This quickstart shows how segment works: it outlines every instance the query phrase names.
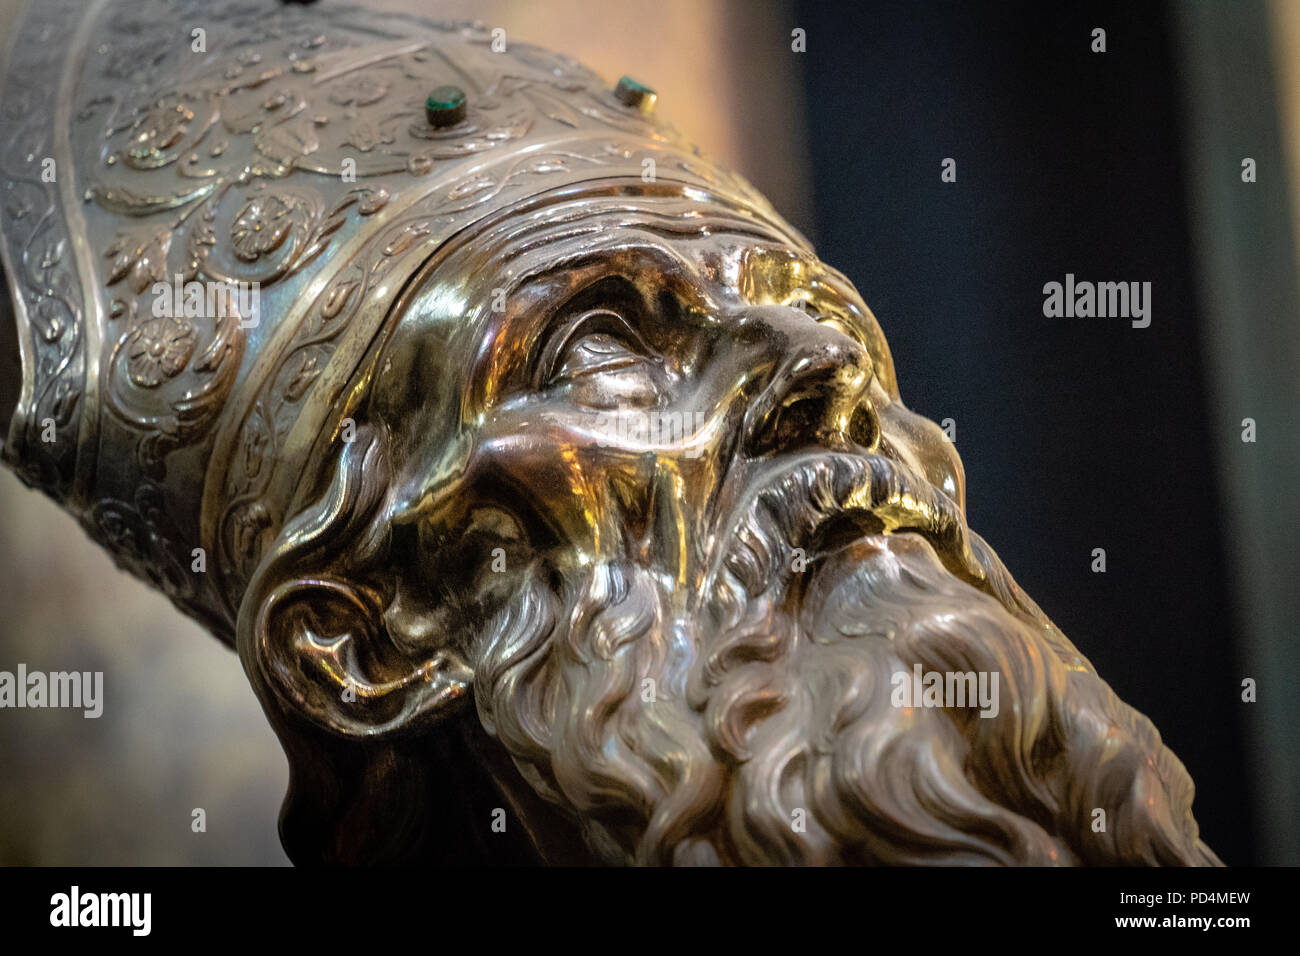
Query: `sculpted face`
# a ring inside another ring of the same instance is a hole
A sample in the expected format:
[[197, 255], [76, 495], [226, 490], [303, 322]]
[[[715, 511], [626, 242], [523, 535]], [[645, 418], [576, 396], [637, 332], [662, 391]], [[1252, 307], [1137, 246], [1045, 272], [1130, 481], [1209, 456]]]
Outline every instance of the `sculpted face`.
[[[286, 714], [367, 746], [436, 747], [472, 699], [481, 745], [504, 758], [491, 774], [522, 814], [519, 790], [582, 833], [591, 860], [657, 863], [926, 863], [1213, 862], [1190, 817], [1191, 781], [1147, 720], [1118, 700], [965, 524], [962, 465], [937, 426], [903, 407], [882, 330], [851, 285], [786, 235], [693, 195], [638, 194], [611, 189], [540, 206], [492, 225], [432, 261], [400, 301], [401, 319], [376, 355], [354, 442], [343, 442], [326, 491], [288, 527], [246, 601], [240, 651], [283, 737]], [[970, 699], [907, 697], [914, 675], [969, 676]], [[1094, 807], [1106, 809], [1112, 826], [1093, 832]]]
[[[461, 273], [456, 257], [435, 270], [385, 352], [374, 404], [404, 452], [395, 519], [432, 528], [438, 545], [426, 557], [461, 567], [482, 565], [487, 582], [538, 557], [561, 571], [627, 559], [658, 574], [678, 616], [690, 617], [718, 572], [719, 546], [733, 538], [754, 494], [794, 466], [878, 455], [895, 463], [908, 488], [883, 506], [898, 525], [930, 529], [960, 509], [964, 494], [960, 460], [934, 423], [911, 413], [899, 401], [887, 345], [874, 318], [845, 278], [786, 240], [716, 215], [706, 216], [690, 201], [584, 202], [511, 230], [495, 249], [461, 253], [470, 279], [453, 297], [442, 284], [444, 272]], [[507, 551], [493, 571], [491, 555], [440, 555], [445, 534]], [[686, 220], [667, 232], [658, 220], [675, 215]], [[428, 397], [412, 408], [411, 393]]]
[[[658, 118], [652, 90], [626, 77], [613, 86], [571, 58], [498, 36], [496, 28], [331, 6], [250, 12], [235, 2], [210, 3], [203, 57], [167, 41], [191, 30], [197, 11], [161, 2], [141, 16], [117, 0], [84, 6], [57, 0], [29, 6], [3, 88], [5, 116], [17, 118], [4, 185], [14, 195], [0, 238], [14, 299], [21, 370], [2, 458], [69, 510], [118, 561], [236, 648], [291, 765], [280, 836], [298, 863], [1015, 864], [1217, 862], [1197, 837], [1190, 778], [1147, 720], [1116, 697], [967, 525], [962, 464], [938, 427], [903, 406], [882, 329], [846, 278], [823, 263], [757, 191]], [[199, 291], [257, 289], [257, 315], [206, 305], [168, 316], [153, 312], [170, 279]], [[61, 175], [49, 182], [29, 159], [54, 151]]]

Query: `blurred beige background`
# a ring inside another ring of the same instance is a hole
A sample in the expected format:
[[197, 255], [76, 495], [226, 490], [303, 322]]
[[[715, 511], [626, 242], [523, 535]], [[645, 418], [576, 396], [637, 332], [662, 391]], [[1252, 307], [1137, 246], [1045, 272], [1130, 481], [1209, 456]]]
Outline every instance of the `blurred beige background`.
[[[7, 607], [0, 619], [0, 669], [13, 671], [20, 661], [35, 670], [103, 670], [106, 706], [99, 720], [66, 710], [0, 710], [0, 864], [287, 864], [276, 835], [276, 817], [287, 782], [287, 765], [233, 654], [178, 613], [167, 600], [120, 571], [55, 505], [0, 468], [0, 575]], [[613, 81], [626, 73], [658, 89], [660, 113], [689, 134], [708, 153], [747, 176], [802, 230], [812, 222], [797, 57], [790, 55], [790, 22], [784, 3], [734, 0], [665, 0], [659, 3], [534, 0], [528, 2], [379, 0], [370, 6], [446, 18], [475, 18], [507, 30], [507, 41], [532, 42], [574, 55]], [[0, 39], [7, 40], [14, 4], [0, 1]], [[207, 833], [191, 832], [191, 811], [198, 806], [206, 811]]]

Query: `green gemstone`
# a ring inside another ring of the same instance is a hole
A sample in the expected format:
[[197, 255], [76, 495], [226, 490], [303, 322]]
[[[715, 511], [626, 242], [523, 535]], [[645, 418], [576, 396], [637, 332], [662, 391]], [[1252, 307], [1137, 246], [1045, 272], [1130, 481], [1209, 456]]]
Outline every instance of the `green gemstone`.
[[466, 94], [459, 87], [447, 85], [436, 88], [428, 96], [425, 102], [426, 116], [430, 124], [436, 127], [446, 127], [459, 122], [466, 117]]
[[626, 89], [641, 94], [657, 95], [654, 89], [628, 76], [622, 76], [619, 81], [619, 85]]
[[426, 99], [426, 107], [435, 110], [451, 110], [464, 105], [466, 97], [464, 91], [454, 86], [443, 86], [434, 90]]
[[619, 79], [613, 91], [614, 98], [623, 105], [644, 112], [649, 112], [654, 106], [657, 96], [656, 90], [628, 76], [624, 76]]

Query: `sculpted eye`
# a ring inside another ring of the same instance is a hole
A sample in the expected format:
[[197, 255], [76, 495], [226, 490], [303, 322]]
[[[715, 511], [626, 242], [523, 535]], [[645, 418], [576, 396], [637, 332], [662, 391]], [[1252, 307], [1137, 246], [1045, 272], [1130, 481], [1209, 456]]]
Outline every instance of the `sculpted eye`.
[[537, 385], [542, 387], [599, 373], [614, 372], [647, 362], [650, 353], [640, 336], [622, 316], [612, 310], [601, 308], [587, 311], [575, 317], [554, 334], [542, 352]]
[[591, 333], [583, 336], [568, 346], [552, 378], [553, 381], [570, 380], [578, 376], [619, 370], [642, 363], [646, 360], [613, 336], [605, 333]]
[[658, 359], [628, 322], [621, 315], [606, 309], [595, 309], [578, 316], [557, 334], [545, 350], [538, 387], [542, 389], [563, 388], [570, 400], [577, 404], [597, 408], [612, 408], [630, 404], [638, 406], [653, 404], [658, 396]]

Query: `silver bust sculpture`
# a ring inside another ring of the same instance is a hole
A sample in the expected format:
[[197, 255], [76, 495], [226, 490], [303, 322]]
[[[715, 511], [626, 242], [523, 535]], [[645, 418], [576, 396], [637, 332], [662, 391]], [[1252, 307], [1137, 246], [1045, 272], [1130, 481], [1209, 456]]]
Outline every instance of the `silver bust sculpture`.
[[1215, 864], [1191, 814], [1193, 782], [1148, 720], [1121, 700], [1024, 592], [965, 519], [963, 466], [938, 427], [902, 404], [884, 334], [858, 293], [741, 178], [711, 162], [654, 114], [654, 91], [627, 78], [611, 86], [570, 58], [517, 42], [499, 51], [481, 24], [434, 22], [343, 7], [148, 0], [42, 0], [22, 20], [3, 81], [3, 258], [22, 361], [2, 456], [21, 476], [77, 516], [91, 537], [235, 650], [291, 761], [281, 838], [296, 863], [491, 862], [699, 864]]

